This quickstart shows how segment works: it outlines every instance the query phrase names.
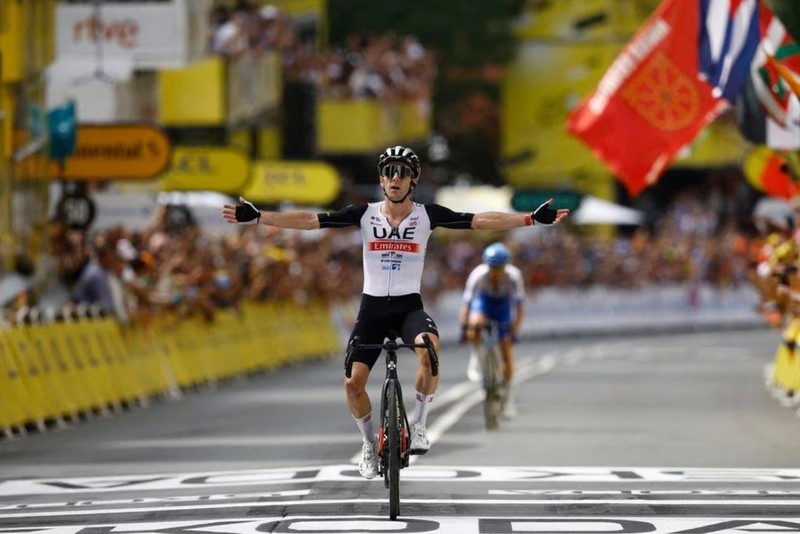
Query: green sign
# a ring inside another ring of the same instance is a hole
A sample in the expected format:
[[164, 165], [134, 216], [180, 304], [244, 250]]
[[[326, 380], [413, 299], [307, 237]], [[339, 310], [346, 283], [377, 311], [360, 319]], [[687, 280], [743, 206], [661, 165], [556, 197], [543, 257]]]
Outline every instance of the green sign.
[[541, 189], [539, 190], [525, 190], [517, 191], [512, 195], [511, 204], [514, 210], [521, 212], [529, 212], [534, 210], [549, 199], [553, 199], [551, 206], [554, 209], [566, 208], [572, 211], [577, 209], [581, 202], [583, 195], [574, 191], [554, 190]]

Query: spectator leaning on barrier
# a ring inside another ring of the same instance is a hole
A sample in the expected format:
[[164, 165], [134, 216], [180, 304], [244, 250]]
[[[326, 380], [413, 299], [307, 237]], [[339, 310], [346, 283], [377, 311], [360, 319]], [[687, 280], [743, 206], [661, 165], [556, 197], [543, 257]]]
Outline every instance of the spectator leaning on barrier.
[[[311, 211], [261, 212], [251, 203], [240, 197], [240, 205], [223, 205], [222, 215], [230, 223], [245, 222], [306, 230], [355, 226], [360, 228], [363, 242], [363, 260], [364, 284], [360, 309], [351, 337], [358, 336], [366, 344], [381, 343], [390, 330], [399, 333], [406, 343], [423, 343], [422, 334], [429, 335], [437, 351], [439, 342], [436, 324], [424, 310], [420, 290], [425, 253], [432, 230], [438, 227], [461, 229], [503, 230], [531, 225], [559, 223], [570, 210], [550, 208], [551, 199], [529, 214], [496, 212], [458, 213], [437, 204], [420, 204], [412, 202], [411, 196], [420, 179], [420, 160], [411, 149], [401, 146], [386, 148], [378, 160], [379, 181], [384, 197], [382, 201], [358, 205], [351, 205], [337, 212], [316, 213]], [[348, 405], [364, 440], [360, 472], [367, 479], [377, 475], [376, 437], [371, 419], [371, 404], [366, 388], [370, 372], [379, 355], [380, 350], [360, 350], [355, 353], [351, 376], [344, 383]], [[427, 414], [438, 385], [438, 377], [432, 377], [428, 355], [426, 349], [417, 349], [419, 364], [416, 380], [416, 404], [412, 427], [411, 450], [418, 453], [428, 452], [429, 443], [425, 426]]]

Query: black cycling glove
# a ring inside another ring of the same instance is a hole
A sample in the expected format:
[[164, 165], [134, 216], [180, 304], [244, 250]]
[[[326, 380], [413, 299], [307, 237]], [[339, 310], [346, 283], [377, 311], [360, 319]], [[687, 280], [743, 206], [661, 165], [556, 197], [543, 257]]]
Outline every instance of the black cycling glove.
[[[545, 202], [538, 207], [533, 213], [533, 217], [536, 222], [542, 224], [548, 225], [553, 223], [556, 219], [557, 211], [549, 207], [549, 202]], [[237, 212], [237, 218], [238, 216], [238, 210]]]
[[249, 222], [253, 220], [259, 221], [260, 219], [261, 212], [249, 201], [243, 200], [240, 205], [236, 206], [235, 217], [237, 222]]

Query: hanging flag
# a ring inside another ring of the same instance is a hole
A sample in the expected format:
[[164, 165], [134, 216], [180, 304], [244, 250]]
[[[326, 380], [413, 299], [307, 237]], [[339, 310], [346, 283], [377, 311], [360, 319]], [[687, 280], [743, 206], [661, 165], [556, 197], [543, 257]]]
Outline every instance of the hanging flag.
[[765, 2], [759, 4], [759, 19], [761, 40], [750, 67], [750, 75], [736, 102], [737, 117], [740, 131], [746, 139], [756, 144], [764, 144], [771, 148], [788, 151], [800, 149], [800, 100], [781, 74], [781, 70], [791, 82], [793, 77], [786, 69], [800, 73], [800, 50], [793, 38], [789, 35], [781, 21], [770, 10]]
[[738, 128], [743, 137], [754, 144], [766, 145], [771, 148], [781, 150], [800, 150], [800, 100], [790, 93], [791, 98], [787, 99], [787, 108], [785, 112], [785, 127], [780, 124], [765, 112], [765, 108], [754, 86], [754, 79], [749, 78], [736, 100], [735, 109]]
[[730, 104], [734, 102], [750, 72], [749, 68], [760, 40], [760, 33], [757, 0], [700, 0], [700, 23], [699, 56], [701, 77], [714, 87], [714, 96], [726, 99]]
[[665, 0], [628, 44], [603, 77], [596, 90], [571, 113], [567, 121], [568, 132], [583, 140], [599, 159], [605, 162], [627, 189], [631, 196], [637, 196], [642, 190], [656, 182], [681, 148], [690, 143], [703, 128], [711, 122], [729, 105], [713, 94], [714, 86], [699, 78], [699, 57], [698, 40], [686, 36], [698, 36], [700, 25], [700, 2], [696, 0]]
[[766, 4], [762, 2], [759, 7], [759, 13], [761, 41], [751, 64], [750, 75], [756, 95], [767, 114], [782, 127], [786, 127], [789, 123], [788, 113], [791, 100], [797, 100], [790, 87], [782, 78], [775, 65], [775, 61], [786, 66], [794, 72], [800, 72], [800, 48], [794, 40], [787, 32], [783, 24], [769, 9]]

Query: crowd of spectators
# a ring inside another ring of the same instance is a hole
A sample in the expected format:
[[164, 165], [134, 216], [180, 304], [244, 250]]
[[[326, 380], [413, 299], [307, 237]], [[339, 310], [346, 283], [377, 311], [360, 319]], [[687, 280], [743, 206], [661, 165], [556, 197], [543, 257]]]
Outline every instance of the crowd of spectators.
[[232, 5], [226, 2], [216, 3], [209, 15], [208, 52], [235, 59], [247, 56], [257, 56], [267, 51], [276, 51], [281, 55], [284, 75], [287, 79], [312, 83], [321, 95], [331, 98], [399, 98], [426, 101], [430, 99], [436, 68], [433, 58], [414, 36], [351, 34], [342, 43], [322, 50], [315, 38], [315, 31], [305, 32], [298, 30], [297, 23], [284, 11], [273, 5], [261, 5], [241, 0]]
[[[299, 231], [244, 225], [224, 235], [211, 235], [195, 225], [171, 226], [166, 207], [162, 207], [151, 227], [136, 232], [120, 228], [90, 234], [65, 228], [61, 223], [52, 222], [50, 239], [53, 275], [63, 290], [64, 303], [96, 303], [112, 311], [121, 322], [146, 321], [165, 310], [177, 318], [199, 314], [211, 322], [217, 309], [239, 309], [244, 301], [352, 302], [362, 290], [361, 239], [357, 229]], [[445, 230], [435, 233], [429, 245], [423, 279], [423, 296], [431, 306], [443, 292], [461, 291], [469, 271], [481, 261], [482, 248], [501, 237], [513, 248], [514, 262], [522, 271], [530, 295], [543, 288], [578, 289], [598, 286], [634, 290], [657, 284], [709, 285], [729, 289], [745, 284], [761, 245], [759, 237], [747, 236], [730, 225], [717, 225], [694, 197], [676, 203], [654, 230], [640, 229], [629, 235], [604, 238], [586, 235], [570, 225], [502, 234]], [[686, 295], [690, 306], [692, 294]]]

